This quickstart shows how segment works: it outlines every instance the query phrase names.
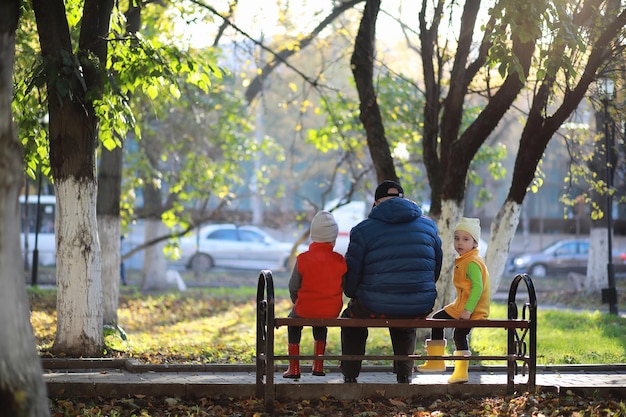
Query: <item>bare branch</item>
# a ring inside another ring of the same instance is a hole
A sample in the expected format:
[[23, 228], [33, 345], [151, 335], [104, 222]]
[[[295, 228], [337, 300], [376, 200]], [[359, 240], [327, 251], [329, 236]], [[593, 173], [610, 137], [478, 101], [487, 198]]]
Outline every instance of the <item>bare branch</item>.
[[[229, 17], [224, 16], [212, 7], [198, 0], [191, 0], [191, 2], [210, 11], [210, 12], [223, 19], [224, 23], [228, 25], [259, 47], [273, 56], [272, 60], [268, 61], [259, 73], [250, 84], [246, 92], [246, 99], [248, 103], [252, 102], [260, 92], [263, 82], [280, 63], [285, 65], [314, 87], [317, 87], [317, 81], [311, 78], [295, 67], [290, 64], [287, 59], [296, 53], [296, 48], [285, 49], [277, 52], [267, 46], [262, 42], [255, 39], [250, 35], [232, 22], [230, 21]], [[317, 35], [345, 11], [364, 1], [365, 0], [350, 0], [341, 3], [334, 7], [330, 14], [322, 21], [301, 41], [299, 51], [308, 46]]]

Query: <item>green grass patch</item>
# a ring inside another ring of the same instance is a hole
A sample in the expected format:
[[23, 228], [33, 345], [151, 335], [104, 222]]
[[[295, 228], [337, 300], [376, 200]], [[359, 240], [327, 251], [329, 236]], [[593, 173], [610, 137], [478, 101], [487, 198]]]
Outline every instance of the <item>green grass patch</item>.
[[[117, 334], [106, 335], [107, 356], [116, 357], [136, 358], [148, 363], [254, 363], [256, 344], [256, 287], [240, 287], [191, 289], [183, 293], [175, 292], [144, 295], [131, 286], [121, 292], [118, 313], [119, 326], [127, 333], [126, 341]], [[537, 364], [599, 364], [626, 363], [626, 319], [599, 312], [583, 312], [564, 310], [540, 310], [538, 314]], [[41, 356], [49, 356], [56, 330], [56, 290], [30, 289], [29, 293], [31, 308], [31, 320]], [[477, 355], [506, 355], [507, 332], [502, 329], [488, 329], [478, 328], [473, 330], [470, 339], [470, 349]], [[393, 354], [388, 329], [370, 329], [367, 345], [367, 354]], [[287, 289], [276, 289], [276, 316], [286, 316], [291, 308]], [[327, 354], [340, 354], [340, 329], [330, 328], [327, 345]], [[279, 328], [275, 335], [276, 354], [287, 354], [287, 328]], [[307, 354], [313, 352], [313, 340], [310, 328], [304, 328], [300, 352]], [[492, 302], [491, 318], [506, 318], [506, 306]], [[424, 353], [423, 341], [430, 336], [427, 329], [418, 332], [417, 353]], [[451, 354], [455, 346], [449, 335], [448, 350]]]
[[[576, 312], [569, 310], [540, 310], [538, 311], [537, 328], [537, 363], [545, 365], [556, 364], [603, 364], [626, 363], [626, 334], [624, 330], [626, 323], [626, 319], [597, 311], [591, 312]], [[487, 329], [481, 328], [472, 330], [470, 345], [473, 353], [481, 355], [499, 355], [506, 351], [507, 335], [502, 329]], [[506, 318], [506, 306], [499, 304], [492, 304], [491, 317], [496, 318]]]

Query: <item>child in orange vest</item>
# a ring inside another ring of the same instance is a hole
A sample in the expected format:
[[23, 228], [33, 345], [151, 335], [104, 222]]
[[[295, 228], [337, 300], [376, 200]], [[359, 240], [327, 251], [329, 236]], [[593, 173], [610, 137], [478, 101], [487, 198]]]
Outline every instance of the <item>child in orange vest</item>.
[[[433, 314], [432, 318], [439, 319], [461, 320], [484, 319], [488, 318], [490, 307], [490, 286], [489, 275], [483, 259], [479, 254], [478, 245], [481, 231], [479, 219], [462, 217], [455, 228], [454, 235], [454, 247], [458, 255], [455, 261], [453, 283], [456, 290], [456, 298], [452, 303]], [[445, 352], [446, 341], [444, 337], [444, 329], [434, 328], [431, 332], [431, 339], [426, 339], [426, 348], [428, 356], [443, 356]], [[456, 348], [454, 356], [470, 356], [469, 343], [469, 335], [472, 328], [456, 328], [453, 336]], [[469, 360], [456, 360], [454, 372], [447, 382], [453, 384], [468, 382]], [[445, 360], [428, 360], [425, 364], [418, 366], [418, 372], [442, 372], [446, 370]]]
[[[316, 318], [337, 318], [343, 306], [342, 290], [342, 279], [347, 269], [344, 257], [340, 254], [333, 251], [338, 232], [338, 226], [332, 214], [326, 211], [319, 211], [312, 220], [310, 231], [311, 243], [308, 250], [298, 255], [289, 283], [289, 288], [291, 299], [294, 305], [289, 317]], [[302, 326], [288, 326], [288, 355], [298, 355], [302, 331]], [[314, 347], [314, 355], [321, 356], [325, 353], [327, 331], [327, 327], [313, 327]], [[283, 378], [300, 378], [300, 368], [298, 360], [290, 360], [288, 370], [283, 374]], [[321, 376], [325, 375], [323, 367], [323, 360], [314, 360], [311, 374]]]

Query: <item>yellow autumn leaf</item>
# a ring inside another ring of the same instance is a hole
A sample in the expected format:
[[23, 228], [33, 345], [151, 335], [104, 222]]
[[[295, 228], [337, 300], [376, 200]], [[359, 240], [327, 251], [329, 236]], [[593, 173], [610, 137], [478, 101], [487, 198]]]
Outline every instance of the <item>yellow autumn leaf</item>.
[[156, 86], [154, 85], [149, 85], [145, 91], [148, 96], [152, 99], [155, 99], [158, 95], [158, 90]]
[[172, 84], [171, 83], [169, 90], [170, 90], [170, 94], [177, 99], [181, 97], [181, 95], [180, 91], [176, 85]]

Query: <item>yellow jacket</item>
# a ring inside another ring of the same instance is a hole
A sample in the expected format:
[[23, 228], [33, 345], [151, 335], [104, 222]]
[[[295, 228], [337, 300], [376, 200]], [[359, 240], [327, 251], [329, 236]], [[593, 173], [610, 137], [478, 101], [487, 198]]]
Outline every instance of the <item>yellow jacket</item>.
[[452, 303], [444, 307], [445, 310], [451, 317], [458, 318], [462, 312], [466, 307], [472, 288], [472, 282], [468, 274], [468, 266], [473, 262], [479, 267], [482, 277], [482, 292], [477, 303], [473, 311], [468, 308], [472, 313], [469, 319], [485, 319], [489, 316], [490, 304], [490, 283], [489, 274], [483, 259], [480, 256], [476, 248], [463, 255], [459, 256], [455, 259], [455, 264], [453, 282], [456, 292], [456, 298]]

